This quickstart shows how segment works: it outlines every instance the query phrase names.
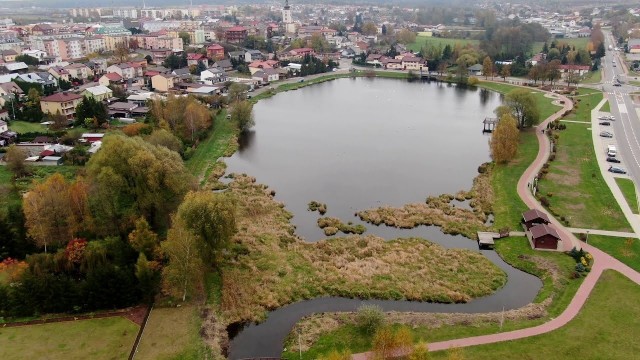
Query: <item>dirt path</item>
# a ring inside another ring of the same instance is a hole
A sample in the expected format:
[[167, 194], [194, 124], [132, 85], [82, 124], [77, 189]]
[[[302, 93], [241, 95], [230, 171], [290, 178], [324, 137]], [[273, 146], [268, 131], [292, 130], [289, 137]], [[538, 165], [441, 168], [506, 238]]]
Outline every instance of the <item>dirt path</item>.
[[[454, 347], [465, 347], [519, 339], [542, 334], [555, 330], [565, 325], [576, 316], [584, 304], [604, 270], [611, 269], [618, 271], [640, 286], [640, 274], [606, 253], [590, 245], [582, 243], [539, 204], [528, 188], [528, 183], [532, 181], [549, 157], [550, 151], [550, 143], [548, 138], [541, 133], [548, 123], [560, 118], [564, 112], [571, 109], [573, 104], [566, 96], [556, 95], [560, 100], [564, 100], [563, 108], [546, 119], [536, 128], [536, 134], [540, 146], [537, 157], [525, 171], [518, 182], [517, 189], [519, 195], [528, 207], [537, 209], [546, 213], [562, 238], [564, 248], [567, 252], [574, 247], [583, 249], [593, 255], [594, 261], [592, 269], [583, 282], [568, 306], [559, 316], [543, 324], [534, 327], [501, 333], [478, 336], [431, 343], [429, 345], [429, 351], [437, 351], [444, 350]], [[353, 360], [365, 360], [371, 357], [371, 353], [360, 353], [352, 356]]]

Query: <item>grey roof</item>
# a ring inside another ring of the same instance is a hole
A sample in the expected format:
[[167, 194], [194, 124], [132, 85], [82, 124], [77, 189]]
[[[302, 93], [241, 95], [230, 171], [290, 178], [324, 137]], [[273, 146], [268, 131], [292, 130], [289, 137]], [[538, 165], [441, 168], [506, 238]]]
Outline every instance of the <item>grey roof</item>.
[[177, 76], [190, 75], [191, 75], [190, 72], [189, 68], [183, 68], [179, 69], [174, 69], [172, 73]]
[[479, 64], [476, 64], [469, 67], [468, 68], [469, 71], [482, 71], [483, 69], [483, 65]]

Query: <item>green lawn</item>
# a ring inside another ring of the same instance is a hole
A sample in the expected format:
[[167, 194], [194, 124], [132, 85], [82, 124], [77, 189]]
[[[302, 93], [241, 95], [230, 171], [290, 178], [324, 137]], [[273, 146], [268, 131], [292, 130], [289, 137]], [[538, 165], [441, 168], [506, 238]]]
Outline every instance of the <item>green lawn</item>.
[[635, 270], [640, 272], [640, 240], [636, 238], [631, 238], [611, 237], [591, 234], [588, 239], [588, 243], [607, 253]]
[[423, 36], [417, 36], [415, 42], [407, 45], [407, 49], [415, 51], [420, 51], [422, 47], [431, 46], [440, 47], [444, 48], [446, 45], [450, 45], [452, 48], [457, 44], [462, 44], [463, 46], [469, 44], [477, 47], [479, 44], [479, 40], [466, 39], [450, 38], [446, 38]]
[[586, 49], [589, 42], [590, 42], [590, 38], [588, 37], [584, 37], [582, 38], [577, 38], [561, 39], [557, 39], [559, 45], [560, 44], [565, 43], [572, 47], [576, 46], [574, 47], [577, 49], [575, 50]]
[[609, 101], [606, 101], [602, 107], [601, 107], [600, 111], [604, 112], [608, 112], [612, 111], [610, 109], [610, 105]]
[[[640, 342], [637, 341], [640, 327], [640, 309], [637, 305], [637, 300], [640, 296], [640, 287], [615, 271], [607, 270], [601, 277], [580, 313], [564, 327], [545, 334], [518, 340], [478, 346], [463, 349], [464, 358], [477, 360], [488, 359], [543, 359], [547, 360], [562, 359], [619, 359], [624, 360], [637, 358], [640, 351]], [[432, 359], [446, 359], [449, 355], [444, 351], [430, 354]]]
[[639, 213], [638, 204], [638, 200], [636, 192], [635, 185], [632, 180], [625, 178], [615, 178], [617, 184], [624, 196], [633, 213], [638, 214]]
[[127, 359], [138, 331], [139, 326], [127, 319], [120, 317], [112, 317], [111, 318], [84, 320], [38, 325], [4, 328], [0, 328], [0, 358], [5, 360], [16, 359]]
[[37, 123], [28, 122], [22, 121], [12, 121], [9, 126], [10, 130], [14, 131], [18, 133], [39, 132], [46, 132], [48, 129], [44, 126]]
[[[555, 132], [559, 137], [555, 160], [550, 162], [548, 173], [539, 183], [539, 197], [545, 197], [549, 202], [549, 210], [560, 220], [572, 227], [591, 228], [596, 229], [626, 231], [631, 229], [604, 180], [596, 160], [591, 131], [587, 124], [565, 123], [567, 129]], [[586, 121], [590, 120], [591, 111], [602, 99], [602, 93], [593, 90], [583, 92], [587, 96], [579, 96], [574, 112], [562, 119], [576, 121]]]
[[596, 71], [592, 71], [587, 74], [582, 80], [581, 82], [584, 83], [588, 84], [592, 84], [601, 82], [602, 78], [602, 74], [600, 69]]
[[138, 348], [135, 359], [141, 360], [150, 359], [169, 359], [194, 360], [211, 358], [210, 352], [202, 340], [199, 334], [201, 321], [196, 307], [192, 306], [185, 306], [178, 308], [154, 308], [150, 315]]
[[[506, 331], [534, 326], [560, 314], [566, 307], [582, 282], [582, 279], [571, 279], [576, 262], [570, 257], [562, 253], [533, 251], [525, 237], [503, 238], [496, 242], [496, 251], [509, 263], [525, 271], [540, 277], [543, 281], [543, 288], [533, 302], [540, 302], [552, 296], [554, 300], [547, 309], [548, 317], [532, 320], [517, 320], [513, 321], [505, 320], [501, 331]], [[364, 333], [353, 324], [347, 324], [322, 335], [314, 345], [307, 351], [303, 353], [303, 359], [318, 359], [334, 350], [349, 350], [353, 353], [371, 350], [371, 336]], [[412, 326], [411, 331], [415, 341], [431, 342], [500, 332], [499, 324], [491, 322], [478, 322], [468, 325], [446, 325], [435, 328], [424, 326]], [[559, 281], [555, 283], [550, 275], [523, 256], [534, 256], [539, 257], [556, 265], [559, 270]], [[291, 351], [283, 353], [283, 358], [292, 360], [297, 359], [299, 355], [296, 351], [296, 339], [290, 338], [288, 342], [288, 347]]]

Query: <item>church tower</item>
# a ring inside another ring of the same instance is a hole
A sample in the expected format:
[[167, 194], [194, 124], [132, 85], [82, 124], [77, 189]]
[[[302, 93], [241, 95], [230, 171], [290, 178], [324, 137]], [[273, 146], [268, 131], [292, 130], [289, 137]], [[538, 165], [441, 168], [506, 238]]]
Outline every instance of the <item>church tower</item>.
[[293, 22], [292, 15], [288, 0], [285, 0], [285, 5], [282, 11], [282, 19], [284, 26], [285, 32], [290, 33], [295, 33], [295, 25]]

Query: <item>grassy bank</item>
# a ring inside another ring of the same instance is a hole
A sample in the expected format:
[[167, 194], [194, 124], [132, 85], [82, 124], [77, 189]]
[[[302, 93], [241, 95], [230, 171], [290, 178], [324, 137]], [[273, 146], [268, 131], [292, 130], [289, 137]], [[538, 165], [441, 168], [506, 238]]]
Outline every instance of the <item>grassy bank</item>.
[[129, 320], [121, 317], [113, 317], [102, 319], [95, 319], [7, 328], [0, 328], [0, 358], [7, 360], [16, 359], [122, 359], [127, 358], [137, 334], [139, 327]]
[[635, 270], [640, 272], [640, 240], [636, 238], [629, 238], [611, 237], [591, 234], [588, 240], [589, 244], [594, 246], [614, 257]]
[[[539, 183], [539, 196], [542, 201], [548, 201], [550, 211], [568, 226], [595, 229], [626, 231], [630, 229], [625, 217], [615, 200], [603, 178], [596, 160], [591, 131], [587, 124], [565, 123], [567, 129], [553, 132], [559, 137], [554, 161], [549, 161], [548, 172]], [[593, 90], [583, 93], [581, 88], [581, 94], [588, 94], [579, 98], [574, 111], [563, 119], [578, 121], [583, 121], [590, 118], [592, 108], [596, 106], [602, 99], [602, 93]]]
[[185, 163], [188, 170], [194, 175], [202, 179], [206, 179], [211, 171], [218, 158], [225, 156], [229, 156], [233, 154], [237, 148], [237, 138], [239, 131], [236, 125], [226, 118], [227, 111], [221, 111], [216, 118], [214, 122], [214, 126], [209, 137], [201, 142], [190, 157]]
[[[498, 333], [537, 325], [557, 316], [566, 308], [583, 279], [572, 279], [575, 261], [563, 253], [533, 251], [524, 237], [502, 239], [496, 242], [496, 249], [506, 261], [521, 269], [540, 277], [543, 281], [543, 286], [534, 303], [523, 308], [500, 313], [470, 314], [453, 314], [391, 313], [387, 314], [387, 322], [395, 326], [402, 324], [409, 325], [415, 341], [433, 342], [465, 337]], [[333, 350], [349, 350], [353, 353], [367, 351], [372, 348], [372, 336], [357, 327], [354, 314], [350, 313], [319, 315], [306, 319], [296, 326], [302, 329], [302, 336], [316, 340], [304, 348], [303, 359], [314, 359], [325, 356]], [[283, 354], [286, 359], [298, 359], [297, 346], [297, 337], [290, 336], [287, 348], [292, 350]], [[501, 329], [500, 322], [504, 315], [504, 321]]]
[[[480, 360], [484, 359], [511, 358], [515, 354], [524, 359], [561, 359], [576, 358], [593, 359], [597, 358], [618, 359], [634, 359], [640, 350], [640, 343], [636, 340], [640, 326], [640, 309], [635, 302], [640, 296], [640, 287], [620, 274], [609, 270], [604, 273], [579, 314], [568, 324], [557, 330], [541, 335], [513, 341], [463, 348], [464, 358]], [[444, 352], [431, 353], [432, 359], [446, 359], [448, 355]]]
[[625, 178], [620, 178], [615, 178], [617, 184], [624, 196], [629, 206], [634, 214], [639, 214], [638, 204], [638, 200], [636, 192], [635, 184], [631, 179]]

